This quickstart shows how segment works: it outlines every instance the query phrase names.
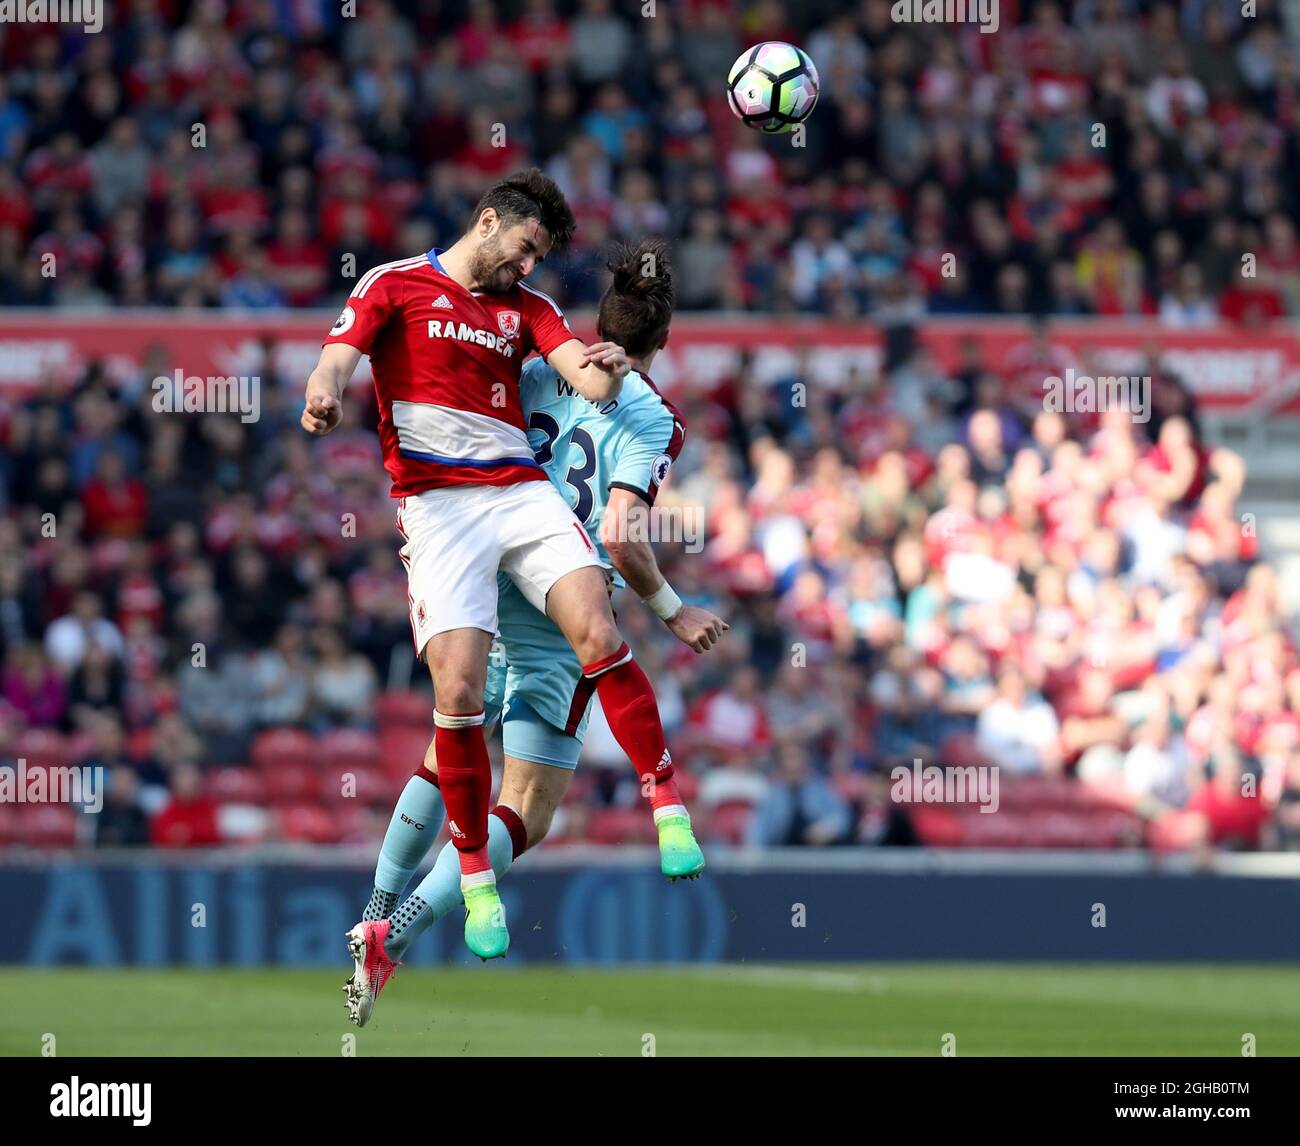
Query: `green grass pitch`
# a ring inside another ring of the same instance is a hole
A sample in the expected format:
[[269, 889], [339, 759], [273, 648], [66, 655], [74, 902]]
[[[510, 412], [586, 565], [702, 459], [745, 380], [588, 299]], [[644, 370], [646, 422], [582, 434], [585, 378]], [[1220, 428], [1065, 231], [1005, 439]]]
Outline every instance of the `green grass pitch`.
[[358, 1032], [346, 1021], [341, 984], [348, 970], [114, 970], [0, 968], [0, 1055], [39, 1055], [45, 1034], [56, 1036], [58, 1056], [313, 1056], [342, 1054], [352, 1034], [357, 1055], [640, 1056], [645, 1036], [653, 1035], [656, 1056], [939, 1055], [944, 1035], [955, 1035], [957, 1055], [1169, 1055], [1240, 1056], [1243, 1036], [1254, 1034], [1259, 1056], [1300, 1055], [1300, 966], [880, 964], [779, 966], [746, 964], [668, 968], [508, 967], [404, 968], [386, 988], [369, 1027]]

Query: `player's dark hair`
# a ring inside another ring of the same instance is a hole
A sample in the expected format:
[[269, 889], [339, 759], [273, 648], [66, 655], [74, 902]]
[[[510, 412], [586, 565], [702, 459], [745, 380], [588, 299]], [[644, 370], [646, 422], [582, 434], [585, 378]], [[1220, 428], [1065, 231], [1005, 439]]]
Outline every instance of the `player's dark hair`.
[[620, 344], [630, 357], [643, 357], [659, 349], [667, 333], [673, 313], [674, 289], [668, 243], [661, 239], [649, 238], [634, 246], [618, 243], [611, 246], [606, 264], [614, 279], [600, 302], [597, 325], [601, 338]]
[[470, 223], [471, 229], [486, 209], [493, 208], [506, 226], [530, 219], [538, 219], [550, 234], [552, 250], [560, 252], [569, 244], [575, 230], [575, 219], [564, 195], [556, 183], [539, 169], [531, 168], [510, 175], [490, 188], [479, 200]]

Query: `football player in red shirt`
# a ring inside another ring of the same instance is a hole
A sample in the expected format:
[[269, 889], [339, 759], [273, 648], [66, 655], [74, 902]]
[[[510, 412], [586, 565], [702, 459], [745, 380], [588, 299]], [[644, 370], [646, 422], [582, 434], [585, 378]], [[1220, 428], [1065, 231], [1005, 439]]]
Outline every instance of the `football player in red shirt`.
[[[313, 435], [327, 434], [340, 423], [343, 393], [363, 353], [370, 355], [380, 414], [379, 431], [386, 469], [392, 477], [416, 650], [431, 668], [436, 698], [434, 749], [450, 835], [459, 854], [466, 911], [465, 943], [484, 959], [504, 955], [510, 939], [486, 848], [491, 775], [482, 729], [487, 660], [497, 628], [497, 571], [507, 572], [530, 602], [554, 621], [576, 652], [615, 735], [641, 776], [674, 795], [673, 769], [652, 688], [616, 628], [602, 564], [587, 534], [534, 458], [526, 436], [518, 385], [523, 360], [535, 350], [582, 396], [598, 403], [616, 399], [630, 365], [622, 348], [604, 341], [588, 347], [573, 335], [555, 302], [523, 281], [550, 251], [566, 246], [575, 227], [572, 212], [554, 181], [535, 169], [513, 175], [489, 189], [477, 205], [470, 227], [451, 247], [374, 268], [360, 279], [324, 344], [319, 363], [308, 380], [301, 423]], [[360, 923], [349, 936], [358, 979], [386, 978], [392, 966], [382, 948], [389, 921]]]

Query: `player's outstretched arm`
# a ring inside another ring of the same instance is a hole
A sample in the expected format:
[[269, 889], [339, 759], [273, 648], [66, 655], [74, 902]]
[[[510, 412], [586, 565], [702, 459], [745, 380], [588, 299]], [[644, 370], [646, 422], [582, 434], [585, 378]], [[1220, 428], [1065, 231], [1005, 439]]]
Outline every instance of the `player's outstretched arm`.
[[601, 525], [601, 540], [615, 567], [628, 584], [665, 623], [675, 636], [699, 654], [715, 645], [730, 625], [707, 610], [684, 604], [668, 584], [660, 571], [650, 542], [649, 516], [650, 508], [641, 497], [629, 490], [615, 487], [610, 490], [607, 505]]
[[600, 342], [587, 346], [574, 337], [552, 350], [546, 360], [575, 390], [588, 400], [599, 403], [617, 398], [630, 365], [623, 348], [611, 342]]
[[305, 395], [304, 410], [300, 420], [302, 427], [311, 434], [321, 436], [336, 428], [342, 417], [342, 396], [363, 353], [359, 350], [344, 343], [333, 343], [324, 347], [317, 366], [308, 378]]

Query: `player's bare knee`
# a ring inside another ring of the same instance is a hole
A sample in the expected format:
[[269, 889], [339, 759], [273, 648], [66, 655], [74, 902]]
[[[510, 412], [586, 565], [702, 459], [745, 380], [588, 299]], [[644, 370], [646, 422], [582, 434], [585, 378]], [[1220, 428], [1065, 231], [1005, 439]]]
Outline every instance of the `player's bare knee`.
[[461, 715], [480, 711], [483, 707], [483, 689], [481, 685], [477, 688], [462, 678], [454, 678], [450, 681], [440, 681], [437, 686], [436, 697], [437, 711], [447, 715]]
[[524, 818], [524, 823], [527, 842], [527, 847], [531, 849], [537, 846], [548, 834], [554, 817], [555, 808], [530, 808]]
[[430, 639], [425, 649], [433, 682], [437, 711], [451, 716], [482, 711], [487, 669], [487, 634], [464, 629], [436, 635]]
[[584, 617], [577, 623], [569, 637], [575, 652], [584, 665], [611, 655], [621, 647], [623, 639], [611, 615], [594, 615]]

